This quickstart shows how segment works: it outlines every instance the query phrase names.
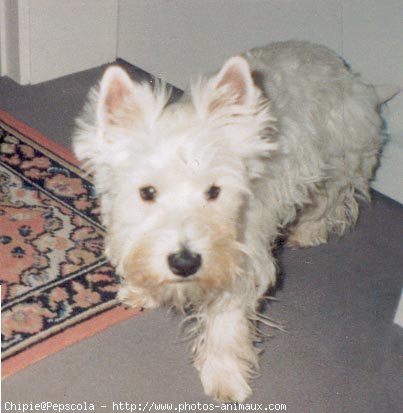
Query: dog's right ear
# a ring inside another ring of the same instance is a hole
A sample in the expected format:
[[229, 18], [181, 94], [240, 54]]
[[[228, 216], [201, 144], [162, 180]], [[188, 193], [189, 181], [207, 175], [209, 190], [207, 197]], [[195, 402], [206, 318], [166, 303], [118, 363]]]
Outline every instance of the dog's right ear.
[[253, 94], [254, 86], [249, 66], [246, 60], [240, 56], [235, 56], [228, 60], [224, 65], [218, 74], [215, 79], [215, 88], [218, 90], [223, 89], [224, 95], [228, 94], [233, 102], [234, 103], [242, 105], [249, 103]]
[[136, 97], [136, 90], [142, 87], [133, 81], [124, 70], [117, 66], [110, 66], [105, 72], [101, 81], [100, 86], [97, 105], [97, 123], [99, 128], [103, 130], [109, 126], [115, 126], [124, 128], [130, 126], [141, 114], [140, 103]]
[[398, 94], [401, 92], [401, 88], [397, 86], [393, 85], [385, 84], [386, 85], [381, 85], [375, 86], [375, 91], [378, 97], [378, 105], [382, 105], [386, 103], [393, 98]]

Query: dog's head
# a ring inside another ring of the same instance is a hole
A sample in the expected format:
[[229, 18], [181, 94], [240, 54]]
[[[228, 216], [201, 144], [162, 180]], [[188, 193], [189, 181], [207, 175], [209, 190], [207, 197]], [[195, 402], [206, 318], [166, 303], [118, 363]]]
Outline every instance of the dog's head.
[[265, 161], [277, 147], [275, 140], [275, 123], [268, 102], [254, 84], [248, 64], [242, 57], [234, 57], [227, 62], [218, 74], [211, 78], [198, 80], [178, 102], [168, 105], [169, 92], [160, 84], [153, 88], [149, 84], [133, 81], [121, 68], [113, 66], [106, 71], [84, 119], [80, 121], [74, 145], [77, 156], [86, 162], [95, 173], [96, 185], [101, 198], [104, 221], [108, 229], [107, 249], [109, 257], [127, 281], [154, 289], [169, 284], [194, 284], [205, 290], [224, 287], [241, 272], [246, 211], [253, 195], [253, 182], [265, 173]]

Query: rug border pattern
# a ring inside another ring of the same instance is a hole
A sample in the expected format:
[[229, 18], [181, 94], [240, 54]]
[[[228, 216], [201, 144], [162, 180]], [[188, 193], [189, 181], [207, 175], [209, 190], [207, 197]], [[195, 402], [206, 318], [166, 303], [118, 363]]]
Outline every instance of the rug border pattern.
[[[32, 344], [6, 359], [2, 361], [2, 378], [5, 378], [38, 361], [80, 340], [87, 338], [108, 327], [118, 322], [126, 320], [139, 313], [141, 311], [134, 309], [126, 309], [119, 305], [115, 299], [103, 304], [90, 311], [87, 312], [77, 319], [72, 320], [73, 325], [64, 325], [44, 337], [39, 341]], [[46, 137], [36, 130], [27, 125], [0, 109], [0, 122], [10, 129], [22, 135], [24, 139], [29, 141], [32, 145], [51, 157], [57, 157], [59, 162], [65, 165], [69, 169], [73, 168], [76, 173], [84, 180], [89, 180], [79, 168], [79, 163], [70, 150], [58, 144]], [[93, 223], [99, 227], [99, 223]], [[87, 219], [92, 222], [89, 216]], [[105, 264], [100, 262], [100, 265]]]

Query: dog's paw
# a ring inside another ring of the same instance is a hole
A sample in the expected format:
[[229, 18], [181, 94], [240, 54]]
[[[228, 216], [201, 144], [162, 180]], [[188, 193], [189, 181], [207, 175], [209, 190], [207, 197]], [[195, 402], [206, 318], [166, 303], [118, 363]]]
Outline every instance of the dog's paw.
[[286, 246], [293, 249], [306, 248], [312, 247], [327, 243], [328, 233], [326, 226], [323, 222], [310, 222], [302, 223], [290, 229], [287, 238], [286, 242]]
[[247, 398], [251, 396], [252, 392], [251, 388], [242, 374], [240, 370], [233, 360], [216, 359], [214, 360], [206, 360], [202, 367], [199, 369], [201, 381], [205, 392], [208, 396], [212, 397], [218, 401], [225, 402], [244, 402]]
[[120, 287], [117, 296], [118, 300], [129, 307], [149, 309], [156, 308], [158, 305], [157, 301], [150, 296], [145, 290], [131, 286], [125, 285]]

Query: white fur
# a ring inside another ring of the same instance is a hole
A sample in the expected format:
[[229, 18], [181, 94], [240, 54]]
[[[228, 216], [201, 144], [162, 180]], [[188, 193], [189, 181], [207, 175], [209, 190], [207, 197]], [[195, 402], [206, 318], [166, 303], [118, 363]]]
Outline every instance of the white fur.
[[[369, 186], [384, 139], [381, 132], [380, 105], [396, 93], [395, 89], [374, 87], [366, 84], [348, 69], [343, 60], [327, 48], [303, 42], [290, 41], [252, 50], [228, 61], [217, 75], [194, 82], [179, 102], [167, 106], [169, 95], [162, 84], [153, 90], [149, 85], [132, 81], [121, 69], [114, 67], [107, 70], [98, 91], [93, 92], [85, 113], [79, 121], [74, 146], [76, 154], [95, 175], [95, 181], [101, 201], [103, 219], [108, 231], [106, 253], [123, 279], [119, 298], [131, 306], [154, 307], [162, 303], [173, 304], [189, 313], [195, 322], [190, 330], [195, 334], [194, 360], [206, 393], [218, 399], [242, 402], [252, 393], [248, 382], [257, 370], [257, 352], [253, 343], [258, 339], [255, 327], [258, 302], [276, 279], [276, 266], [271, 251], [279, 235], [288, 236], [289, 246], [306, 247], [326, 242], [330, 232], [341, 234], [356, 221], [358, 214], [357, 196], [368, 198]], [[174, 274], [167, 257], [184, 248], [201, 255], [202, 264], [195, 274], [185, 278]], [[143, 200], [138, 190], [148, 186], [155, 187], [158, 196], [151, 202]], [[216, 199], [208, 199], [207, 193], [213, 185], [222, 189]]]

